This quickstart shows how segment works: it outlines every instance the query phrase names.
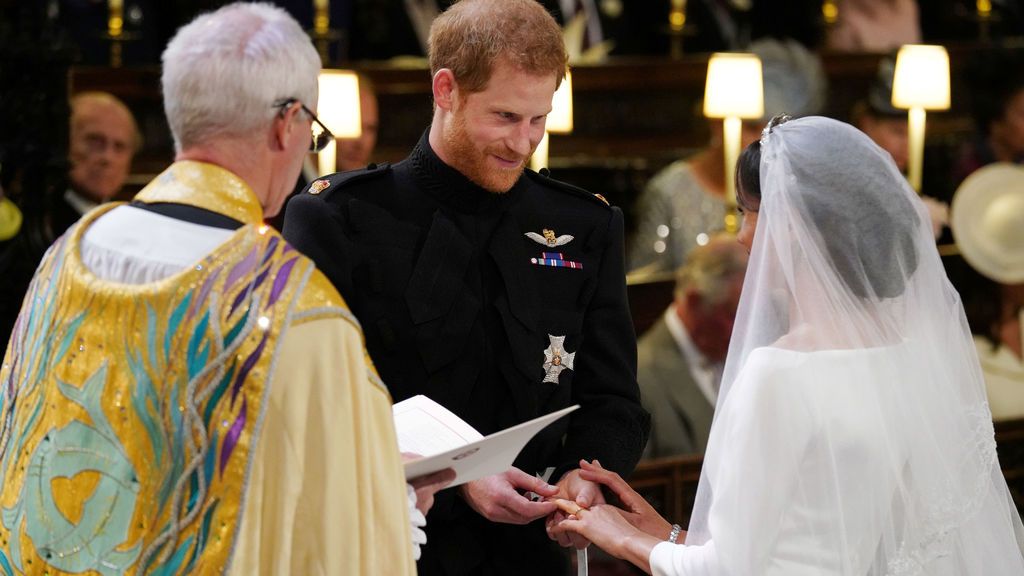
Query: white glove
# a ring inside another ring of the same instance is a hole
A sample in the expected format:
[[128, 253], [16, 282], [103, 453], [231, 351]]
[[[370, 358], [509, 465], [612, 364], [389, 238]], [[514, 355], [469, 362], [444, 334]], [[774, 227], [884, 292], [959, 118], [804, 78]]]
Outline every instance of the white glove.
[[411, 540], [413, 548], [413, 555], [415, 560], [419, 560], [421, 555], [421, 546], [426, 544], [427, 538], [424, 528], [426, 524], [425, 517], [416, 506], [417, 502], [417, 498], [415, 490], [412, 485], [407, 484], [407, 495], [411, 528]]

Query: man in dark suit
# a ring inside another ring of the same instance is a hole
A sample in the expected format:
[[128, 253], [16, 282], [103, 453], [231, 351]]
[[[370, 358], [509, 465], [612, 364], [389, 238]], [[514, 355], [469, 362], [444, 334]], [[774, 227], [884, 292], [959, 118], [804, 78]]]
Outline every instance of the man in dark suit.
[[132, 159], [140, 144], [141, 139], [136, 122], [129, 108], [118, 97], [102, 92], [84, 92], [72, 97], [69, 139], [70, 187], [61, 198], [55, 199], [49, 215], [48, 224], [51, 241], [56, 239], [83, 215], [97, 205], [112, 200], [124, 185], [130, 173]]
[[669, 0], [628, 1], [624, 0], [539, 0], [554, 17], [564, 26], [582, 11], [585, 20], [584, 49], [610, 39], [612, 43], [611, 55], [663, 54], [668, 52], [668, 37], [666, 31], [668, 24]]
[[[579, 478], [578, 460], [597, 458], [606, 467], [628, 476], [642, 452], [649, 424], [635, 382], [635, 342], [625, 293], [622, 213], [592, 194], [523, 169], [541, 137], [554, 92], [567, 67], [559, 26], [534, 0], [462, 0], [438, 18], [431, 27], [434, 121], [407, 159], [393, 166], [375, 166], [318, 180], [290, 202], [285, 223], [285, 238], [313, 259], [343, 295], [365, 330], [368, 349], [395, 401], [426, 393], [486, 435], [578, 402], [580, 409], [541, 432], [521, 453], [510, 471], [440, 493], [428, 519], [428, 541], [419, 564], [420, 574], [558, 574], [568, 569], [567, 557], [548, 537], [544, 528], [562, 519], [552, 502], [531, 502], [522, 493], [568, 497], [583, 506], [604, 501], [598, 486]], [[588, 544], [561, 539], [562, 546]]]
[[747, 253], [731, 236], [721, 235], [691, 251], [677, 273], [675, 299], [662, 318], [641, 337], [638, 347], [638, 377], [644, 406], [652, 415], [652, 428], [644, 456], [650, 458], [704, 453], [708, 440], [720, 381], [747, 263]]

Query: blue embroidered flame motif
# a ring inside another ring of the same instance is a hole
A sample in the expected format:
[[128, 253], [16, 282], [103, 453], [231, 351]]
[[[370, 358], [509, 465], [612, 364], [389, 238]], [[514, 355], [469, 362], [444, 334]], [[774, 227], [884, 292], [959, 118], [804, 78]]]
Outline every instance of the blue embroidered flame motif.
[[[20, 543], [21, 525], [38, 552], [53, 568], [74, 573], [92, 570], [104, 575], [123, 574], [140, 554], [141, 542], [124, 551], [139, 488], [135, 471], [122, 449], [99, 403], [106, 380], [107, 369], [105, 362], [80, 388], [58, 381], [59, 389], [64, 396], [86, 410], [93, 426], [76, 420], [59, 429], [51, 429], [36, 448], [30, 460], [28, 476], [16, 505], [2, 511], [3, 526], [11, 532], [11, 561], [18, 570], [23, 570]], [[70, 522], [57, 507], [51, 487], [53, 479], [72, 478], [83, 472], [96, 472], [101, 477], [92, 495], [84, 504], [80, 520], [76, 523]]]

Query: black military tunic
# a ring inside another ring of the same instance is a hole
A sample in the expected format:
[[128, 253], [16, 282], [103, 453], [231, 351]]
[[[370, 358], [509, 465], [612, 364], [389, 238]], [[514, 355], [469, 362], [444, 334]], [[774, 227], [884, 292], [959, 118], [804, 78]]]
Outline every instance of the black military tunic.
[[[648, 414], [641, 408], [635, 376], [636, 348], [624, 284], [622, 212], [589, 193], [527, 171], [507, 194], [491, 194], [439, 160], [424, 135], [407, 159], [393, 166], [384, 165], [326, 177], [289, 202], [283, 235], [298, 249], [308, 255], [336, 286], [363, 326], [368, 350], [395, 402], [423, 393], [449, 408], [485, 435], [578, 402], [582, 408], [540, 433], [517, 458], [516, 466], [533, 475], [553, 466], [552, 484], [581, 460], [597, 458], [606, 467], [628, 476], [641, 454], [649, 427]], [[471, 510], [454, 489], [440, 492], [428, 517], [428, 541], [419, 564], [420, 574], [557, 574], [565, 571], [567, 555], [546, 537], [543, 519], [524, 527], [490, 523]]]

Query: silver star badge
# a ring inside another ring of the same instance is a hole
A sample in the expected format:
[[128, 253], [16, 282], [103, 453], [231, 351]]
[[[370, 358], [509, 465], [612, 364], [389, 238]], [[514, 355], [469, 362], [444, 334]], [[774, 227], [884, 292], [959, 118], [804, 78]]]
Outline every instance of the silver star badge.
[[569, 353], [564, 348], [564, 344], [565, 336], [554, 336], [549, 334], [550, 343], [548, 348], [544, 350], [545, 360], [543, 367], [545, 371], [545, 375], [543, 382], [558, 384], [560, 372], [565, 369], [573, 370], [575, 352]]
[[526, 232], [525, 235], [532, 240], [544, 246], [551, 247], [558, 247], [570, 243], [574, 238], [572, 235], [564, 234], [560, 236], [556, 236], [555, 232], [550, 229], [542, 229], [543, 235], [532, 232]]

